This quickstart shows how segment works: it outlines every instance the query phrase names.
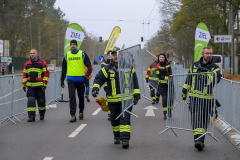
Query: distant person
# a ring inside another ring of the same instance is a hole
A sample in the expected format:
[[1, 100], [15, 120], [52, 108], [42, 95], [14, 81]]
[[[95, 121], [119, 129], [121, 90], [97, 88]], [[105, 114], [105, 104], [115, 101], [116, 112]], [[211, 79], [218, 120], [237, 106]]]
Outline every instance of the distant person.
[[[168, 94], [168, 80], [170, 75], [172, 75], [171, 65], [170, 64], [167, 59], [166, 55], [164, 53], [160, 53], [162, 54], [159, 54], [158, 63], [156, 67], [156, 74], [159, 79], [158, 90], [158, 91], [162, 97], [162, 102], [164, 118], [166, 121], [167, 117], [167, 109], [169, 114], [168, 116], [170, 117], [172, 116], [171, 111], [173, 103], [173, 97]], [[167, 103], [167, 99], [170, 98], [169, 104]]]
[[98, 61], [97, 63], [96, 59], [94, 59], [93, 65], [98, 65]]
[[[149, 85], [151, 98], [152, 100], [152, 104], [159, 103], [160, 93], [157, 91], [155, 91], [155, 89], [155, 87], [156, 89], [159, 81], [159, 79], [156, 74], [156, 67], [158, 64], [158, 56], [160, 55], [157, 55], [156, 60], [152, 63], [149, 65], [148, 71], [147, 69], [146, 79], [146, 83], [150, 82], [148, 83], [151, 83]], [[156, 96], [155, 98], [155, 93], [156, 92]]]
[[45, 91], [47, 86], [49, 75], [49, 71], [47, 67], [47, 63], [43, 60], [39, 58], [37, 49], [31, 49], [30, 52], [30, 60], [27, 61], [24, 66], [23, 76], [23, 80], [22, 85], [23, 83], [23, 90], [28, 93], [27, 94], [28, 99], [27, 106], [28, 115], [29, 117], [28, 122], [33, 122], [35, 121], [36, 111], [36, 101], [37, 99], [40, 118], [40, 120], [44, 120], [45, 113], [46, 107]]
[[13, 65], [11, 61], [10, 60], [9, 67], [9, 74], [12, 74], [12, 69]]
[[[86, 89], [85, 93], [85, 97], [88, 103], [89, 101], [90, 103], [90, 100], [88, 96], [89, 96], [89, 79], [93, 78], [92, 77], [92, 75], [91, 73], [89, 77], [86, 81], [85, 79], [85, 85]], [[90, 59], [91, 64], [91, 68], [93, 71], [94, 68], [92, 63]], [[85, 67], [85, 75], [87, 74], [87, 70], [88, 72], [86, 65]]]

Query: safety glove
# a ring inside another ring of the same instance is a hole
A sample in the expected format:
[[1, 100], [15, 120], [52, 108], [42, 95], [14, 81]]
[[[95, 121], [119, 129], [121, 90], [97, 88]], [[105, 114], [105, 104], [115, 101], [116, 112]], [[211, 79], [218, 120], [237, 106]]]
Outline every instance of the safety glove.
[[133, 104], [136, 105], [137, 104], [139, 99], [134, 97]]
[[99, 91], [96, 90], [92, 91], [92, 95], [93, 97], [97, 97], [98, 93], [98, 92]]
[[65, 86], [63, 81], [61, 81], [61, 87], [64, 88]]
[[146, 79], [146, 83], [150, 82], [149, 81], [147, 77]]
[[43, 83], [42, 88], [42, 90], [46, 90], [47, 84], [45, 83]]
[[184, 93], [182, 93], [182, 100], [186, 100], [186, 94]]
[[26, 92], [26, 85], [24, 83], [23, 87], [23, 91]]

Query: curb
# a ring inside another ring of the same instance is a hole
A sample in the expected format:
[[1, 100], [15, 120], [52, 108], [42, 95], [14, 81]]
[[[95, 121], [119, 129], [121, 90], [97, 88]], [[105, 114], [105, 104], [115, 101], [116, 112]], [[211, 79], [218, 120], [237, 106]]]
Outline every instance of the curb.
[[[215, 128], [217, 128], [219, 132], [220, 131], [222, 134], [223, 132], [224, 137], [228, 139], [230, 143], [231, 142], [240, 152], [240, 144], [237, 143], [240, 143], [240, 134], [238, 132], [231, 128], [231, 126], [227, 124], [224, 120], [220, 119], [219, 121], [214, 123]], [[217, 121], [219, 119], [218, 117]]]

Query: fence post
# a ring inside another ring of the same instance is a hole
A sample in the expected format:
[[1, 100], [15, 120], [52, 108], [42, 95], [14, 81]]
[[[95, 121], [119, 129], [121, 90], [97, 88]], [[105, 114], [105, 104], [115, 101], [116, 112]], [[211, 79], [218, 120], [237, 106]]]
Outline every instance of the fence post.
[[12, 78], [11, 93], [11, 119], [13, 116], [13, 95], [14, 85], [14, 81], [15, 75], [13, 75]]

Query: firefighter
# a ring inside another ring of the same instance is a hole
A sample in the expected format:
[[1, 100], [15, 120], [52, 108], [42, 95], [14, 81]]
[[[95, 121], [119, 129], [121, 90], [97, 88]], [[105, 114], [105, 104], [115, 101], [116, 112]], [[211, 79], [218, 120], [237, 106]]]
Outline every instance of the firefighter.
[[169, 109], [168, 111], [169, 115], [168, 116], [171, 117], [172, 101], [172, 96], [169, 97], [171, 100], [169, 105], [171, 106], [167, 107], [168, 91], [168, 83], [169, 75], [173, 75], [172, 74], [171, 66], [167, 59], [165, 54], [164, 53], [160, 53], [162, 54], [159, 54], [158, 63], [156, 67], [156, 74], [159, 79], [158, 90], [158, 91], [162, 97], [162, 102], [164, 118], [166, 120], [167, 118], [167, 109]]
[[[129, 146], [130, 135], [131, 129], [130, 118], [130, 114], [126, 112], [125, 113], [125, 117], [121, 116], [120, 119], [115, 120], [120, 114], [122, 110], [121, 101], [120, 84], [118, 71], [117, 52], [114, 51], [110, 54], [112, 55], [112, 59], [110, 60], [110, 64], [109, 64], [102, 68], [96, 76], [94, 82], [94, 84], [92, 89], [92, 93], [93, 97], [97, 97], [97, 95], [101, 86], [106, 82], [107, 82], [107, 92], [108, 102], [111, 112], [111, 123], [113, 131], [114, 137], [114, 144], [120, 144], [120, 140], [122, 140], [122, 147], [124, 148], [128, 148]], [[126, 95], [130, 98], [128, 99], [133, 99], [133, 103], [135, 106], [140, 98], [140, 90], [138, 84], [137, 76], [136, 75], [135, 70], [132, 66], [131, 68], [131, 74], [133, 77], [133, 95]], [[132, 108], [131, 106], [127, 111], [131, 112]]]
[[[89, 94], [89, 81], [92, 77], [92, 75], [91, 73], [89, 77], [86, 81], [85, 79], [85, 83], [84, 81], [86, 89], [85, 93], [85, 97], [88, 103], [89, 101], [90, 103]], [[94, 68], [92, 63], [90, 59], [91, 64], [91, 68], [93, 71]], [[87, 68], [85, 65], [85, 76], [87, 73]]]
[[[156, 67], [158, 63], [158, 56], [160, 55], [157, 55], [156, 60], [152, 63], [150, 64], [148, 69], [147, 72], [146, 77], [146, 81], [147, 83], [150, 82], [149, 86], [151, 95], [152, 103], [152, 104], [159, 103], [159, 101], [160, 95], [158, 91], [156, 89], [156, 98], [155, 95], [155, 89], [156, 87], [157, 89], [157, 85], [159, 81], [159, 79], [156, 75]], [[154, 86], [155, 88], [153, 88]]]
[[[201, 136], [204, 134], [203, 132], [207, 131], [207, 126], [209, 122], [210, 116], [210, 115], [212, 111], [214, 96], [212, 92], [213, 90], [214, 85], [216, 84], [215, 80], [215, 76], [217, 76], [216, 79], [217, 79], [217, 83], [219, 83], [221, 78], [220, 68], [213, 61], [212, 57], [213, 51], [211, 47], [207, 46], [202, 49], [202, 56], [199, 61], [193, 63], [190, 67], [190, 69], [188, 73], [197, 73], [212, 72], [213, 74], [188, 75], [184, 84], [182, 92], [182, 99], [186, 101], [187, 93], [189, 90], [189, 95], [190, 101], [189, 108], [191, 113], [192, 125], [194, 131], [193, 132], [195, 143], [195, 148], [196, 148], [200, 151], [202, 151], [204, 146], [204, 142], [205, 136]], [[197, 140], [195, 139], [200, 138]], [[220, 106], [220, 104], [217, 105]]]
[[[108, 51], [107, 54], [107, 61], [102, 62], [101, 64], [101, 68], [102, 68], [108, 64], [110, 63], [110, 53], [113, 51]], [[106, 97], [107, 95], [107, 82], [106, 81], [103, 85], [105, 93], [106, 91]], [[108, 114], [108, 120], [112, 119], [111, 118], [111, 112], [109, 109]]]
[[[76, 111], [76, 106], [77, 106], [75, 93], [76, 89], [77, 89], [79, 101], [79, 119], [82, 120], [84, 119], [84, 114], [83, 112], [85, 107], [84, 104], [84, 94], [85, 88], [84, 81], [86, 81], [89, 77], [92, 71], [91, 67], [91, 63], [89, 58], [87, 54], [83, 51], [79, 50], [77, 47], [78, 45], [76, 40], [71, 40], [70, 44], [71, 50], [66, 53], [62, 64], [62, 65], [61, 85], [64, 89], [64, 81], [67, 75], [68, 88], [70, 101], [70, 113], [71, 117], [70, 122], [76, 122], [76, 115], [75, 117]], [[85, 65], [87, 68], [87, 72], [85, 75]]]
[[36, 111], [36, 100], [37, 100], [40, 117], [40, 120], [44, 120], [45, 113], [46, 107], [45, 91], [47, 86], [49, 75], [49, 71], [47, 67], [47, 63], [43, 60], [39, 58], [37, 49], [31, 49], [30, 52], [30, 60], [26, 62], [24, 66], [23, 77], [23, 83], [22, 81], [23, 86], [23, 90], [25, 91], [28, 98], [27, 108], [28, 114], [28, 118], [29, 116], [28, 122], [33, 122], [35, 121]]

